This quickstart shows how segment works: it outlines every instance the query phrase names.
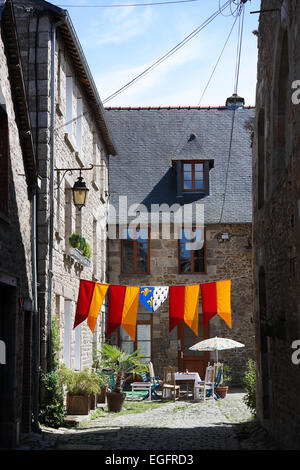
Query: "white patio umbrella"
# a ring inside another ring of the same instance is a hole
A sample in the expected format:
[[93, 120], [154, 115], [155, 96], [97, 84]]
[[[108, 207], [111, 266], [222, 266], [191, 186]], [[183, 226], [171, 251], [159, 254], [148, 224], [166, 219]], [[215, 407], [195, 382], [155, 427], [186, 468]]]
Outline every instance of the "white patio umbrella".
[[229, 338], [225, 338], [213, 337], [215, 338], [210, 338], [199, 342], [189, 348], [190, 350], [207, 351], [216, 351], [216, 362], [218, 362], [218, 351], [220, 350], [224, 350], [237, 348], [244, 347], [245, 345], [234, 340], [228, 339]]

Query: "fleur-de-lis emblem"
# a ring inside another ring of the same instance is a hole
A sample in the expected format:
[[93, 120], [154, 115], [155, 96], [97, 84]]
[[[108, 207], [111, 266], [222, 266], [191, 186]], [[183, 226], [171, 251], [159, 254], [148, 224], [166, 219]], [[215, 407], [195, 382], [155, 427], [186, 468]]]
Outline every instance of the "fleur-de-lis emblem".
[[151, 293], [151, 290], [148, 288], [146, 288], [140, 292], [146, 297]]

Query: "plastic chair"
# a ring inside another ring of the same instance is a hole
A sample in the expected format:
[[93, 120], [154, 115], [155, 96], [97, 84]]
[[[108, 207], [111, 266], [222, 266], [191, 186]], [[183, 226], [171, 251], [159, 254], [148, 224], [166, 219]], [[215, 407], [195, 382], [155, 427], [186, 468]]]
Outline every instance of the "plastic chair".
[[194, 384], [194, 398], [195, 400], [196, 393], [196, 389], [200, 390], [199, 391], [199, 398], [203, 400], [210, 397], [213, 397], [214, 383], [214, 367], [209, 365], [206, 368], [204, 380]]
[[176, 385], [174, 368], [169, 366], [164, 368], [164, 373], [163, 388], [162, 397], [163, 399], [167, 399], [169, 395], [173, 396], [174, 401], [180, 397], [180, 386]]

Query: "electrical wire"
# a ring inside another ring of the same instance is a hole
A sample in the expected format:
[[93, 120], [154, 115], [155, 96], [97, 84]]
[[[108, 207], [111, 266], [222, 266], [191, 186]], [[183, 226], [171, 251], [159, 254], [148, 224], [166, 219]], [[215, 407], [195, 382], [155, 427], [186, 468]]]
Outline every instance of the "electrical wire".
[[212, 79], [218, 65], [220, 61], [228, 42], [233, 31], [235, 25], [237, 21], [238, 17], [236, 17], [228, 35], [215, 65], [210, 76], [206, 85], [203, 91], [199, 101], [198, 104], [199, 107], [201, 103], [201, 102], [208, 87]]
[[[239, 26], [237, 47], [236, 60], [235, 76], [234, 83], [234, 93], [237, 94], [238, 85], [240, 68], [241, 54], [243, 33], [244, 17], [245, 8], [244, 3], [241, 3], [239, 8], [240, 12], [239, 21]], [[228, 181], [230, 163], [232, 152], [233, 137], [234, 125], [235, 121], [236, 107], [234, 107], [232, 115], [232, 119], [230, 137], [228, 156], [227, 166], [225, 178], [225, 186], [220, 216], [219, 223], [221, 223], [223, 216], [225, 204]]]
[[119, 89], [113, 93], [103, 100], [103, 105], [109, 101], [114, 98], [134, 84], [140, 79], [149, 73], [158, 66], [170, 57], [192, 39], [197, 35], [207, 26], [218, 16], [220, 15], [220, 12], [224, 10], [231, 4], [232, 0], [227, 0], [223, 6], [217, 10], [206, 20], [175, 46], [159, 59], [156, 61], [142, 72], [132, 79]]
[[58, 4], [57, 6], [61, 7], [70, 8], [113, 8], [136, 7], [165, 5], [174, 4], [188, 3], [197, 2], [201, 0], [175, 0], [173, 1], [158, 2], [148, 3], [142, 3], [136, 4], [138, 3], [126, 4], [113, 4], [115, 5], [102, 4], [96, 5], [98, 4], [92, 5], [89, 4], [85, 5], [86, 4], [76, 5]]

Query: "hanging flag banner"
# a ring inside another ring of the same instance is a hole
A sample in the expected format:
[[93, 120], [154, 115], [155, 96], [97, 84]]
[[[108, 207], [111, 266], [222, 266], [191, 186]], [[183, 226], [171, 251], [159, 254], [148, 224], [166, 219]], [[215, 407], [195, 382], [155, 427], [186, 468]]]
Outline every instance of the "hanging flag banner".
[[168, 286], [155, 286], [157, 287], [152, 286], [148, 287], [144, 286], [140, 288], [140, 293], [139, 300], [141, 304], [145, 307], [151, 312], [155, 312], [162, 304], [166, 300], [168, 296], [169, 288]]
[[216, 282], [217, 296], [217, 312], [220, 317], [225, 321], [230, 328], [232, 328], [231, 317], [231, 280], [226, 280], [224, 281], [220, 281]]
[[95, 282], [80, 279], [80, 283], [77, 303], [75, 316], [74, 327], [75, 328], [87, 318], [89, 312], [90, 304], [92, 299]]
[[203, 326], [217, 314], [232, 328], [231, 317], [231, 280], [202, 283], [197, 285], [165, 286], [151, 286], [146, 287], [114, 285], [98, 283], [81, 279], [80, 283], [74, 324], [74, 328], [86, 319], [90, 330], [94, 332], [98, 316], [109, 288], [107, 327], [107, 333], [106, 338], [108, 338], [114, 330], [122, 326], [134, 342], [136, 334], [136, 326], [139, 302], [153, 314], [164, 303], [169, 294], [169, 332], [183, 321], [198, 337], [199, 294], [201, 290], [203, 321]]
[[123, 308], [121, 325], [124, 329], [129, 335], [135, 342], [136, 328], [136, 324], [138, 309], [139, 301], [140, 287], [128, 286], [127, 285], [126, 289]]
[[88, 314], [87, 322], [89, 327], [93, 334], [96, 325], [97, 319], [109, 286], [108, 284], [104, 284], [96, 283], [94, 289], [92, 298]]
[[171, 332], [174, 327], [181, 323], [184, 319], [184, 315], [185, 293], [185, 286], [170, 286], [169, 291], [169, 331]]
[[109, 302], [108, 309], [107, 326], [107, 330], [106, 339], [110, 336], [112, 332], [120, 326], [122, 322], [122, 317], [126, 287], [118, 285], [110, 285], [109, 290]]
[[167, 286], [156, 286], [158, 287], [154, 287], [153, 298], [153, 312], [154, 312], [164, 303], [168, 296], [169, 291], [169, 287]]
[[140, 288], [139, 301], [140, 303], [151, 312], [153, 312], [153, 297], [154, 287], [142, 287]]
[[197, 337], [198, 335], [199, 311], [199, 299], [200, 285], [190, 285], [185, 287], [185, 292], [184, 315], [184, 321], [186, 325], [190, 327]]
[[200, 285], [192, 285], [190, 286], [170, 286], [169, 291], [169, 331], [173, 330], [172, 329], [183, 321], [188, 326], [192, 329], [196, 336], [198, 336], [198, 329], [199, 307], [199, 297]]
[[219, 281], [210, 283], [206, 283], [200, 284], [202, 300], [203, 324], [205, 325], [209, 320], [217, 314], [225, 321], [230, 328], [232, 328], [231, 321], [231, 299], [230, 295], [231, 289], [231, 280], [226, 280], [224, 281]]

